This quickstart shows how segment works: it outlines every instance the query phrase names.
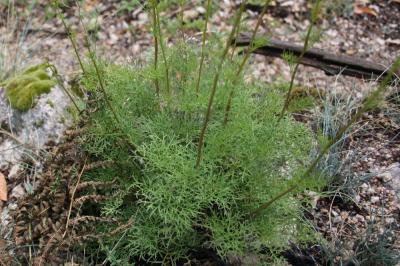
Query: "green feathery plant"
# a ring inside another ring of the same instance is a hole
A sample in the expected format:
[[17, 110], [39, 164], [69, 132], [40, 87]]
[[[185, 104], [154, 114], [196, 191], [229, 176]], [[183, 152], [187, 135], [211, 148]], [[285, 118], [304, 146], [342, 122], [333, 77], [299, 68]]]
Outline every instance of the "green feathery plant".
[[286, 95], [286, 98], [285, 103], [281, 111], [278, 122], [283, 118], [288, 108], [290, 103], [291, 95], [294, 84], [294, 80], [301, 61], [301, 60], [308, 49], [313, 38], [312, 33], [313, 27], [316, 22], [317, 22], [318, 16], [320, 9], [322, 0], [316, 0], [313, 7], [312, 12], [311, 10], [310, 24], [308, 27], [304, 42], [303, 48], [300, 54], [296, 59], [296, 63], [294, 69], [292, 70], [290, 82], [289, 89]]
[[[300, 174], [301, 166], [298, 161], [306, 161], [312, 147], [310, 133], [304, 125], [288, 119], [276, 125], [276, 114], [284, 104], [280, 90], [265, 91], [262, 86], [237, 82], [237, 94], [232, 100], [231, 119], [229, 125], [223, 126], [224, 107], [231, 88], [236, 66], [227, 62], [221, 67], [220, 78], [224, 81], [214, 95], [213, 118], [209, 122], [206, 142], [204, 146], [202, 163], [196, 168], [198, 133], [203, 126], [205, 106], [209, 103], [210, 91], [221, 59], [211, 50], [207, 50], [203, 72], [203, 81], [197, 94], [194, 90], [176, 90], [176, 97], [169, 97], [165, 90], [157, 98], [152, 77], [152, 66], [141, 68], [134, 66], [118, 66], [107, 64], [102, 66], [107, 91], [121, 119], [120, 126], [130, 140], [135, 142], [140, 156], [131, 153], [120, 141], [120, 134], [109, 130], [114, 121], [111, 115], [101, 103], [97, 112], [90, 117], [88, 132], [83, 136], [82, 144], [89, 153], [102, 160], [111, 160], [117, 163], [112, 168], [87, 174], [87, 178], [93, 180], [108, 180], [116, 177], [120, 186], [103, 209], [104, 215], [111, 215], [122, 220], [134, 217], [135, 223], [123, 236], [103, 240], [104, 248], [109, 255], [108, 259], [113, 263], [129, 265], [129, 260], [140, 259], [163, 262], [171, 261], [175, 262], [188, 256], [191, 250], [210, 248], [226, 259], [231, 255], [242, 255], [248, 252], [255, 252], [261, 255], [264, 245], [277, 253], [286, 248], [288, 240], [302, 243], [310, 240], [312, 230], [301, 222], [302, 203], [292, 197], [286, 197], [270, 208], [268, 214], [260, 215], [257, 219], [245, 220], [248, 214], [270, 198], [291, 184], [291, 180]], [[182, 77], [193, 77], [198, 73], [197, 57], [191, 46], [187, 48], [187, 59], [176, 56], [182, 54], [182, 46], [171, 48], [170, 73], [180, 72]], [[96, 72], [92, 65], [82, 80], [87, 89], [96, 93]], [[322, 184], [320, 180], [310, 180], [304, 187], [316, 191]], [[193, 88], [197, 81], [191, 78], [187, 78], [186, 88]], [[157, 107], [160, 99], [164, 105], [162, 111]]]
[[[88, 51], [88, 56], [96, 72], [97, 80], [104, 99], [109, 109], [112, 113], [115, 120], [118, 125], [120, 121], [118, 116], [112, 104], [106, 91], [105, 85], [104, 83], [102, 74], [98, 65], [96, 54], [94, 50], [92, 48], [92, 44], [90, 40], [89, 41], [89, 36], [88, 31], [85, 24], [83, 22], [81, 13], [79, 13], [79, 18], [84, 31], [84, 35], [85, 45]], [[63, 23], [64, 27], [66, 27], [66, 23]], [[81, 65], [82, 69], [84, 72], [83, 64], [82, 66]], [[79, 10], [81, 10], [80, 7], [79, 5]], [[79, 54], [76, 51], [77, 55]]]
[[[288, 241], [303, 243], [313, 239], [312, 229], [301, 220], [302, 203], [294, 197], [285, 197], [269, 208], [268, 214], [261, 214], [253, 219], [246, 219], [251, 212], [292, 184], [303, 171], [303, 163], [309, 159], [307, 155], [312, 149], [310, 133], [304, 125], [287, 119], [277, 124], [277, 114], [284, 104], [284, 99], [279, 90], [272, 89], [267, 91], [256, 84], [244, 84], [243, 80], [237, 78], [237, 63], [224, 62], [245, 6], [245, 0], [235, 18], [235, 24], [221, 53], [213, 49], [221, 47], [210, 40], [209, 49], [205, 49], [201, 60], [207, 60], [202, 69], [202, 82], [198, 85], [198, 59], [192, 47], [182, 43], [169, 49], [169, 68], [174, 98], [165, 90], [157, 92], [154, 82], [154, 66], [118, 66], [100, 62], [105, 87], [119, 117], [121, 132], [109, 131], [115, 121], [102, 102], [95, 103], [98, 111], [91, 115], [88, 130], [82, 138], [82, 144], [87, 151], [97, 158], [116, 162], [113, 167], [87, 174], [88, 179], [107, 180], [117, 177], [120, 187], [106, 204], [103, 210], [104, 215], [111, 215], [122, 220], [135, 219], [135, 224], [120, 236], [104, 240], [103, 245], [109, 262], [127, 265], [137, 260], [174, 264], [188, 256], [191, 251], [205, 248], [215, 250], [224, 260], [233, 255], [238, 256], [254, 252], [261, 256], [266, 246], [274, 255], [286, 248]], [[83, 79], [84, 86], [95, 95], [103, 93], [98, 87], [96, 66], [89, 65]], [[317, 190], [323, 185], [323, 180], [310, 178], [298, 188]], [[232, 97], [229, 124], [223, 122], [226, 115], [226, 100], [234, 89], [236, 97]], [[134, 153], [121, 142], [121, 136], [134, 143], [138, 152]], [[165, 62], [159, 62], [161, 68], [165, 68]], [[158, 108], [161, 101], [164, 108]]]
[[[240, 22], [246, 1], [243, 1], [236, 15], [233, 27], [221, 52], [219, 43], [209, 40], [209, 49], [205, 49], [206, 27], [203, 32], [203, 43], [200, 62], [207, 61], [199, 71], [197, 54], [192, 46], [182, 43], [168, 49], [168, 61], [163, 45], [157, 2], [152, 2], [153, 30], [164, 60], [157, 61], [158, 52], [155, 48], [154, 61], [146, 66], [120, 66], [100, 61], [89, 51], [91, 63], [86, 66], [82, 81], [86, 88], [101, 100], [90, 104], [98, 110], [89, 117], [88, 129], [82, 137], [82, 146], [91, 155], [100, 160], [109, 160], [116, 163], [108, 168], [85, 173], [83, 179], [105, 181], [115, 179], [119, 185], [102, 208], [102, 215], [115, 217], [122, 222], [134, 219], [135, 223], [120, 235], [102, 240], [101, 246], [107, 257], [104, 261], [116, 265], [142, 264], [146, 261], [173, 265], [188, 258], [193, 250], [212, 249], [222, 258], [226, 260], [231, 256], [242, 256], [249, 253], [256, 254], [265, 261], [285, 250], [290, 241], [300, 244], [315, 240], [312, 228], [301, 217], [306, 198], [300, 199], [290, 192], [308, 190], [317, 191], [326, 184], [324, 177], [317, 169], [319, 161], [361, 115], [372, 107], [382, 94], [394, 71], [400, 65], [400, 59], [396, 60], [387, 77], [331, 139], [324, 142], [317, 157], [311, 161], [309, 155], [313, 149], [310, 131], [306, 126], [291, 119], [280, 119], [286, 111], [287, 98], [277, 89], [266, 90], [257, 84], [245, 84], [241, 75], [252, 48], [257, 46], [256, 33], [258, 26], [252, 35], [250, 50], [241, 57], [225, 62], [228, 52]], [[154, 81], [154, 75], [158, 75], [158, 69], [166, 69], [166, 90], [160, 90]], [[306, 51], [312, 33], [310, 28], [304, 46]], [[110, 113], [107, 101], [112, 102], [115, 114]], [[108, 232], [110, 228], [97, 228], [101, 232]], [[118, 130], [110, 130], [117, 122]], [[316, 6], [311, 17], [316, 17]]]

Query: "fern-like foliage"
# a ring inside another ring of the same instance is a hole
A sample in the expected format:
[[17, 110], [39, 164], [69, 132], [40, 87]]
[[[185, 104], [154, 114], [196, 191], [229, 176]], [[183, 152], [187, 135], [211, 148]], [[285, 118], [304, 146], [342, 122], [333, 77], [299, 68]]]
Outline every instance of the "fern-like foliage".
[[[110, 261], [120, 265], [133, 264], [137, 259], [170, 264], [187, 257], [190, 251], [204, 248], [213, 249], [223, 258], [251, 253], [261, 254], [267, 248], [270, 254], [276, 254], [291, 241], [299, 243], [309, 240], [312, 235], [310, 228], [301, 221], [302, 201], [291, 195], [281, 199], [256, 218], [249, 218], [250, 212], [297, 181], [309, 159], [312, 143], [309, 130], [303, 125], [287, 117], [278, 123], [278, 115], [284, 104], [284, 97], [280, 91], [273, 89], [266, 89], [259, 85], [235, 81], [235, 96], [232, 100], [229, 124], [224, 126], [224, 109], [235, 78], [236, 63], [231, 61], [224, 64], [214, 102], [211, 119], [205, 139], [202, 164], [196, 169], [196, 154], [199, 137], [219, 56], [213, 49], [208, 49], [203, 68], [202, 77], [198, 93], [196, 87], [199, 55], [187, 43], [168, 50], [170, 78], [170, 92], [166, 87], [163, 63], [156, 72], [151, 63], [144, 66], [122, 66], [105, 63], [99, 64], [108, 96], [120, 120], [118, 127], [98, 90], [95, 70], [88, 66], [82, 82], [98, 99], [95, 106], [97, 110], [90, 118], [89, 129], [82, 138], [82, 142], [87, 151], [98, 159], [116, 161], [115, 167], [100, 174], [94, 173], [92, 179], [117, 179], [123, 189], [116, 191], [114, 197], [106, 203], [103, 209], [104, 214], [118, 217], [127, 221], [132, 218], [134, 222], [128, 230], [114, 239], [106, 239], [104, 247], [108, 252]], [[317, 189], [321, 184], [320, 180], [312, 177], [309, 182], [301, 182], [299, 189]], [[159, 79], [160, 91], [158, 96], [154, 85], [154, 77]], [[134, 143], [134, 149], [126, 143]]]

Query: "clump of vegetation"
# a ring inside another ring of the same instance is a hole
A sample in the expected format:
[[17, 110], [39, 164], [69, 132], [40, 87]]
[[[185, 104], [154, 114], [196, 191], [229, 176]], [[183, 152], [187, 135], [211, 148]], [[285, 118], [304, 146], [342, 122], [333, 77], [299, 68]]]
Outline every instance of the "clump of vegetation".
[[47, 73], [48, 64], [44, 63], [29, 68], [2, 83], [1, 86], [4, 86], [5, 90], [5, 95], [8, 99], [12, 107], [18, 110], [22, 111], [26, 111], [32, 107], [33, 107], [35, 98], [41, 94], [50, 92], [49, 91], [56, 83]]
[[[243, 1], [235, 18], [233, 27], [223, 50], [214, 40], [205, 45], [207, 22], [204, 28], [201, 55], [191, 46], [182, 42], [170, 48], [165, 44], [160, 25], [160, 6], [157, 1], [149, 1], [154, 41], [154, 60], [143, 65], [123, 66], [99, 61], [86, 39], [91, 65], [81, 66], [83, 74], [82, 82], [94, 98], [91, 104], [96, 111], [89, 118], [86, 132], [82, 137], [82, 146], [95, 159], [115, 162], [109, 169], [90, 173], [85, 177], [102, 183], [116, 179], [119, 185], [102, 209], [102, 215], [115, 217], [122, 223], [135, 220], [122, 234], [102, 239], [101, 246], [107, 255], [104, 261], [119, 265], [135, 264], [145, 261], [167, 264], [174, 264], [189, 257], [192, 251], [211, 248], [223, 259], [251, 254], [268, 257], [265, 261], [273, 261], [291, 243], [301, 244], [316, 238], [314, 232], [302, 218], [302, 208], [307, 202], [306, 197], [297, 197], [298, 192], [306, 190], [318, 191], [326, 183], [322, 173], [317, 170], [321, 160], [363, 114], [376, 105], [389, 80], [385, 80], [338, 129], [333, 136], [321, 137], [319, 154], [312, 160], [309, 155], [313, 149], [311, 134], [304, 124], [297, 123], [288, 115], [295, 92], [294, 79], [302, 56], [314, 41], [313, 26], [316, 21], [321, 1], [317, 0], [311, 14], [311, 23], [307, 31], [301, 55], [293, 60], [294, 67], [286, 96], [274, 89], [266, 90], [254, 83], [244, 84], [242, 73], [251, 49], [238, 58], [227, 56], [241, 20], [241, 16], [247, 1]], [[255, 38], [257, 29], [263, 19], [261, 15], [252, 38], [250, 47], [256, 46]], [[111, 228], [99, 227], [104, 236]], [[390, 73], [400, 64], [398, 59]], [[310, 104], [306, 102], [299, 104], [301, 108]]]
[[[249, 252], [260, 252], [266, 247], [273, 251], [284, 249], [289, 241], [300, 243], [311, 239], [310, 229], [300, 220], [302, 203], [293, 196], [285, 197], [256, 217], [251, 217], [250, 213], [262, 204], [297, 181], [308, 159], [308, 155], [312, 147], [310, 133], [304, 125], [287, 118], [278, 123], [278, 114], [284, 103], [284, 98], [278, 90], [266, 90], [255, 84], [245, 84], [235, 76], [235, 63], [228, 62], [223, 65], [219, 87], [216, 93], [210, 121], [205, 139], [201, 165], [196, 168], [197, 146], [215, 70], [217, 56], [208, 50], [198, 91], [196, 91], [198, 57], [191, 47], [183, 45], [170, 50], [169, 65], [171, 76], [170, 92], [166, 86], [164, 72], [165, 66], [160, 64], [157, 72], [151, 67], [118, 66], [104, 63], [101, 69], [108, 97], [119, 119], [118, 124], [104, 101], [99, 101], [98, 111], [90, 118], [90, 129], [83, 139], [84, 146], [92, 155], [102, 159], [116, 161], [117, 165], [110, 174], [99, 176], [97, 172], [93, 177], [107, 179], [117, 177], [122, 187], [106, 205], [103, 211], [105, 215], [114, 215], [127, 220], [133, 217], [135, 223], [122, 238], [105, 240], [115, 262], [121, 263], [137, 258], [155, 261], [174, 261], [184, 258], [191, 250], [209, 248], [216, 250], [220, 256], [226, 258], [230, 255], [239, 255]], [[83, 83], [98, 97], [102, 97], [102, 93], [97, 93], [97, 78], [95, 69], [87, 68]], [[224, 124], [224, 108], [235, 78], [236, 96], [232, 99], [229, 122]], [[299, 187], [316, 190], [322, 184], [318, 178], [312, 176]], [[154, 85], [154, 77], [158, 78], [160, 89], [158, 96]], [[118, 241], [118, 249], [112, 248]]]

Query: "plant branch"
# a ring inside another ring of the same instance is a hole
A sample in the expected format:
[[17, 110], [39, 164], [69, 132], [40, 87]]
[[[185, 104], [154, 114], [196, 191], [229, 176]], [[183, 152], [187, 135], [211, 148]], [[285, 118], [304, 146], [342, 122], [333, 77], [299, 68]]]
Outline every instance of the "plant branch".
[[179, 14], [179, 22], [180, 30], [182, 41], [184, 41], [184, 10], [185, 0], [180, 0], [179, 3], [179, 9], [180, 7]]
[[226, 126], [228, 121], [229, 113], [231, 108], [231, 104], [234, 93], [234, 89], [237, 84], [237, 83], [247, 61], [253, 49], [255, 38], [259, 28], [263, 20], [263, 17], [267, 11], [268, 7], [270, 3], [270, 0], [267, 0], [259, 16], [255, 27], [253, 31], [250, 39], [249, 46], [250, 47], [246, 52], [236, 73], [228, 99], [227, 103], [225, 107], [224, 120], [223, 124]]
[[156, 92], [157, 96], [159, 96], [160, 89], [159, 86], [159, 82], [157, 74], [158, 70], [158, 45], [157, 26], [157, 15], [155, 7], [153, 6], [152, 10], [153, 12], [153, 25], [154, 43], [154, 68], [156, 76], [155, 78], [155, 82]]
[[82, 175], [85, 169], [87, 160], [87, 157], [86, 157], [82, 168], [77, 178], [77, 181], [75, 186], [72, 192], [71, 198], [70, 200], [70, 204], [68, 212], [67, 217], [65, 228], [65, 231], [61, 238], [63, 238], [66, 236], [68, 229], [70, 219], [71, 211], [72, 213], [72, 208], [74, 200], [76, 190], [80, 182], [81, 178]]
[[157, 5], [155, 2], [153, 7], [155, 12], [156, 23], [158, 35], [159, 42], [160, 44], [161, 52], [165, 66], [166, 81], [166, 85], [167, 93], [170, 93], [170, 89], [169, 72], [169, 68], [167, 59], [163, 40], [161, 31], [159, 14], [158, 11]]
[[61, 21], [69, 39], [74, 50], [74, 52], [76, 56], [80, 66], [83, 73], [85, 73], [85, 70], [80, 56], [78, 50], [75, 40], [69, 26], [66, 23], [64, 16], [61, 11], [58, 0], [55, 0], [54, 3], [56, 10], [56, 12], [61, 20]]
[[53, 74], [57, 80], [60, 86], [70, 99], [77, 110], [80, 114], [82, 111], [78, 106], [75, 100], [72, 95], [64, 85], [62, 81], [61, 77], [58, 73], [56, 67], [48, 62], [47, 63]]
[[198, 76], [196, 84], [196, 93], [200, 92], [199, 91], [201, 77], [204, 60], [205, 54], [205, 44], [206, 40], [207, 28], [209, 17], [211, 2], [211, 0], [207, 0], [206, 12], [205, 19], [205, 24], [203, 29], [202, 40], [201, 57], [200, 61], [199, 70]]
[[301, 60], [309, 47], [309, 44], [310, 38], [314, 24], [315, 24], [318, 17], [318, 13], [320, 8], [321, 0], [316, 0], [316, 2], [313, 8], [310, 21], [310, 24], [308, 28], [304, 42], [304, 45], [301, 53], [299, 56], [296, 61], [297, 61], [295, 66], [291, 75], [290, 83], [288, 93], [287, 91], [285, 102], [277, 122], [279, 123], [284, 116], [289, 106], [290, 102], [291, 95], [294, 83], [294, 80], [300, 64]]
[[328, 152], [331, 147], [341, 139], [345, 133], [354, 123], [360, 119], [362, 115], [373, 107], [382, 96], [387, 86], [390, 82], [394, 73], [399, 69], [400, 65], [400, 57], [398, 57], [392, 65], [383, 81], [379, 85], [377, 89], [365, 98], [360, 108], [354, 113], [346, 124], [340, 127], [334, 138], [330, 139], [328, 143], [321, 149], [318, 155], [312, 162], [300, 178], [299, 182], [291, 186], [276, 196], [253, 211], [248, 215], [248, 218], [254, 218], [260, 215], [263, 211], [269, 207], [275, 202], [296, 189], [299, 188], [303, 180], [309, 176], [316, 169], [318, 164], [324, 155]]
[[202, 151], [204, 143], [204, 139], [205, 135], [211, 115], [211, 111], [217, 87], [218, 82], [224, 61], [229, 50], [230, 45], [233, 40], [236, 30], [240, 22], [242, 13], [243, 13], [247, 0], [244, 0], [241, 5], [239, 11], [238, 11], [235, 19], [234, 24], [229, 36], [217, 69], [217, 71], [214, 77], [210, 95], [207, 109], [205, 115], [204, 122], [200, 134], [198, 148], [197, 152], [196, 167], [197, 168], [199, 167], [202, 159]]
[[87, 48], [89, 53], [89, 57], [95, 69], [96, 75], [98, 79], [100, 89], [102, 92], [105, 100], [108, 107], [112, 113], [114, 118], [119, 125], [120, 121], [110, 101], [107, 93], [105, 89], [104, 81], [103, 80], [98, 66], [96, 57], [94, 52], [91, 47], [91, 43], [88, 37], [88, 32], [80, 16], [80, 21], [84, 30], [84, 36]]

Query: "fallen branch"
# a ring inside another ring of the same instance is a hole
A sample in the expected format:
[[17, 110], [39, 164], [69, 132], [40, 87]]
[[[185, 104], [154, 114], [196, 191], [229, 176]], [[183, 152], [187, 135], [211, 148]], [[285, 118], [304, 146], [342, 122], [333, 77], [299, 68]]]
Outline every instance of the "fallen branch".
[[[368, 80], [380, 80], [385, 78], [387, 70], [387, 68], [381, 65], [365, 60], [359, 58], [342, 55], [337, 55], [313, 48], [306, 51], [303, 57], [300, 61], [301, 64], [309, 66], [323, 70], [328, 75], [336, 75], [340, 74]], [[253, 53], [269, 56], [282, 58], [283, 52], [290, 52], [297, 56], [301, 55], [302, 47], [303, 46], [284, 41], [269, 39], [268, 40], [267, 44], [254, 50]], [[233, 42], [238, 46], [248, 46], [250, 42], [250, 33], [241, 33], [237, 39]], [[398, 70], [393, 76], [392, 80], [397, 79], [400, 74]]]

